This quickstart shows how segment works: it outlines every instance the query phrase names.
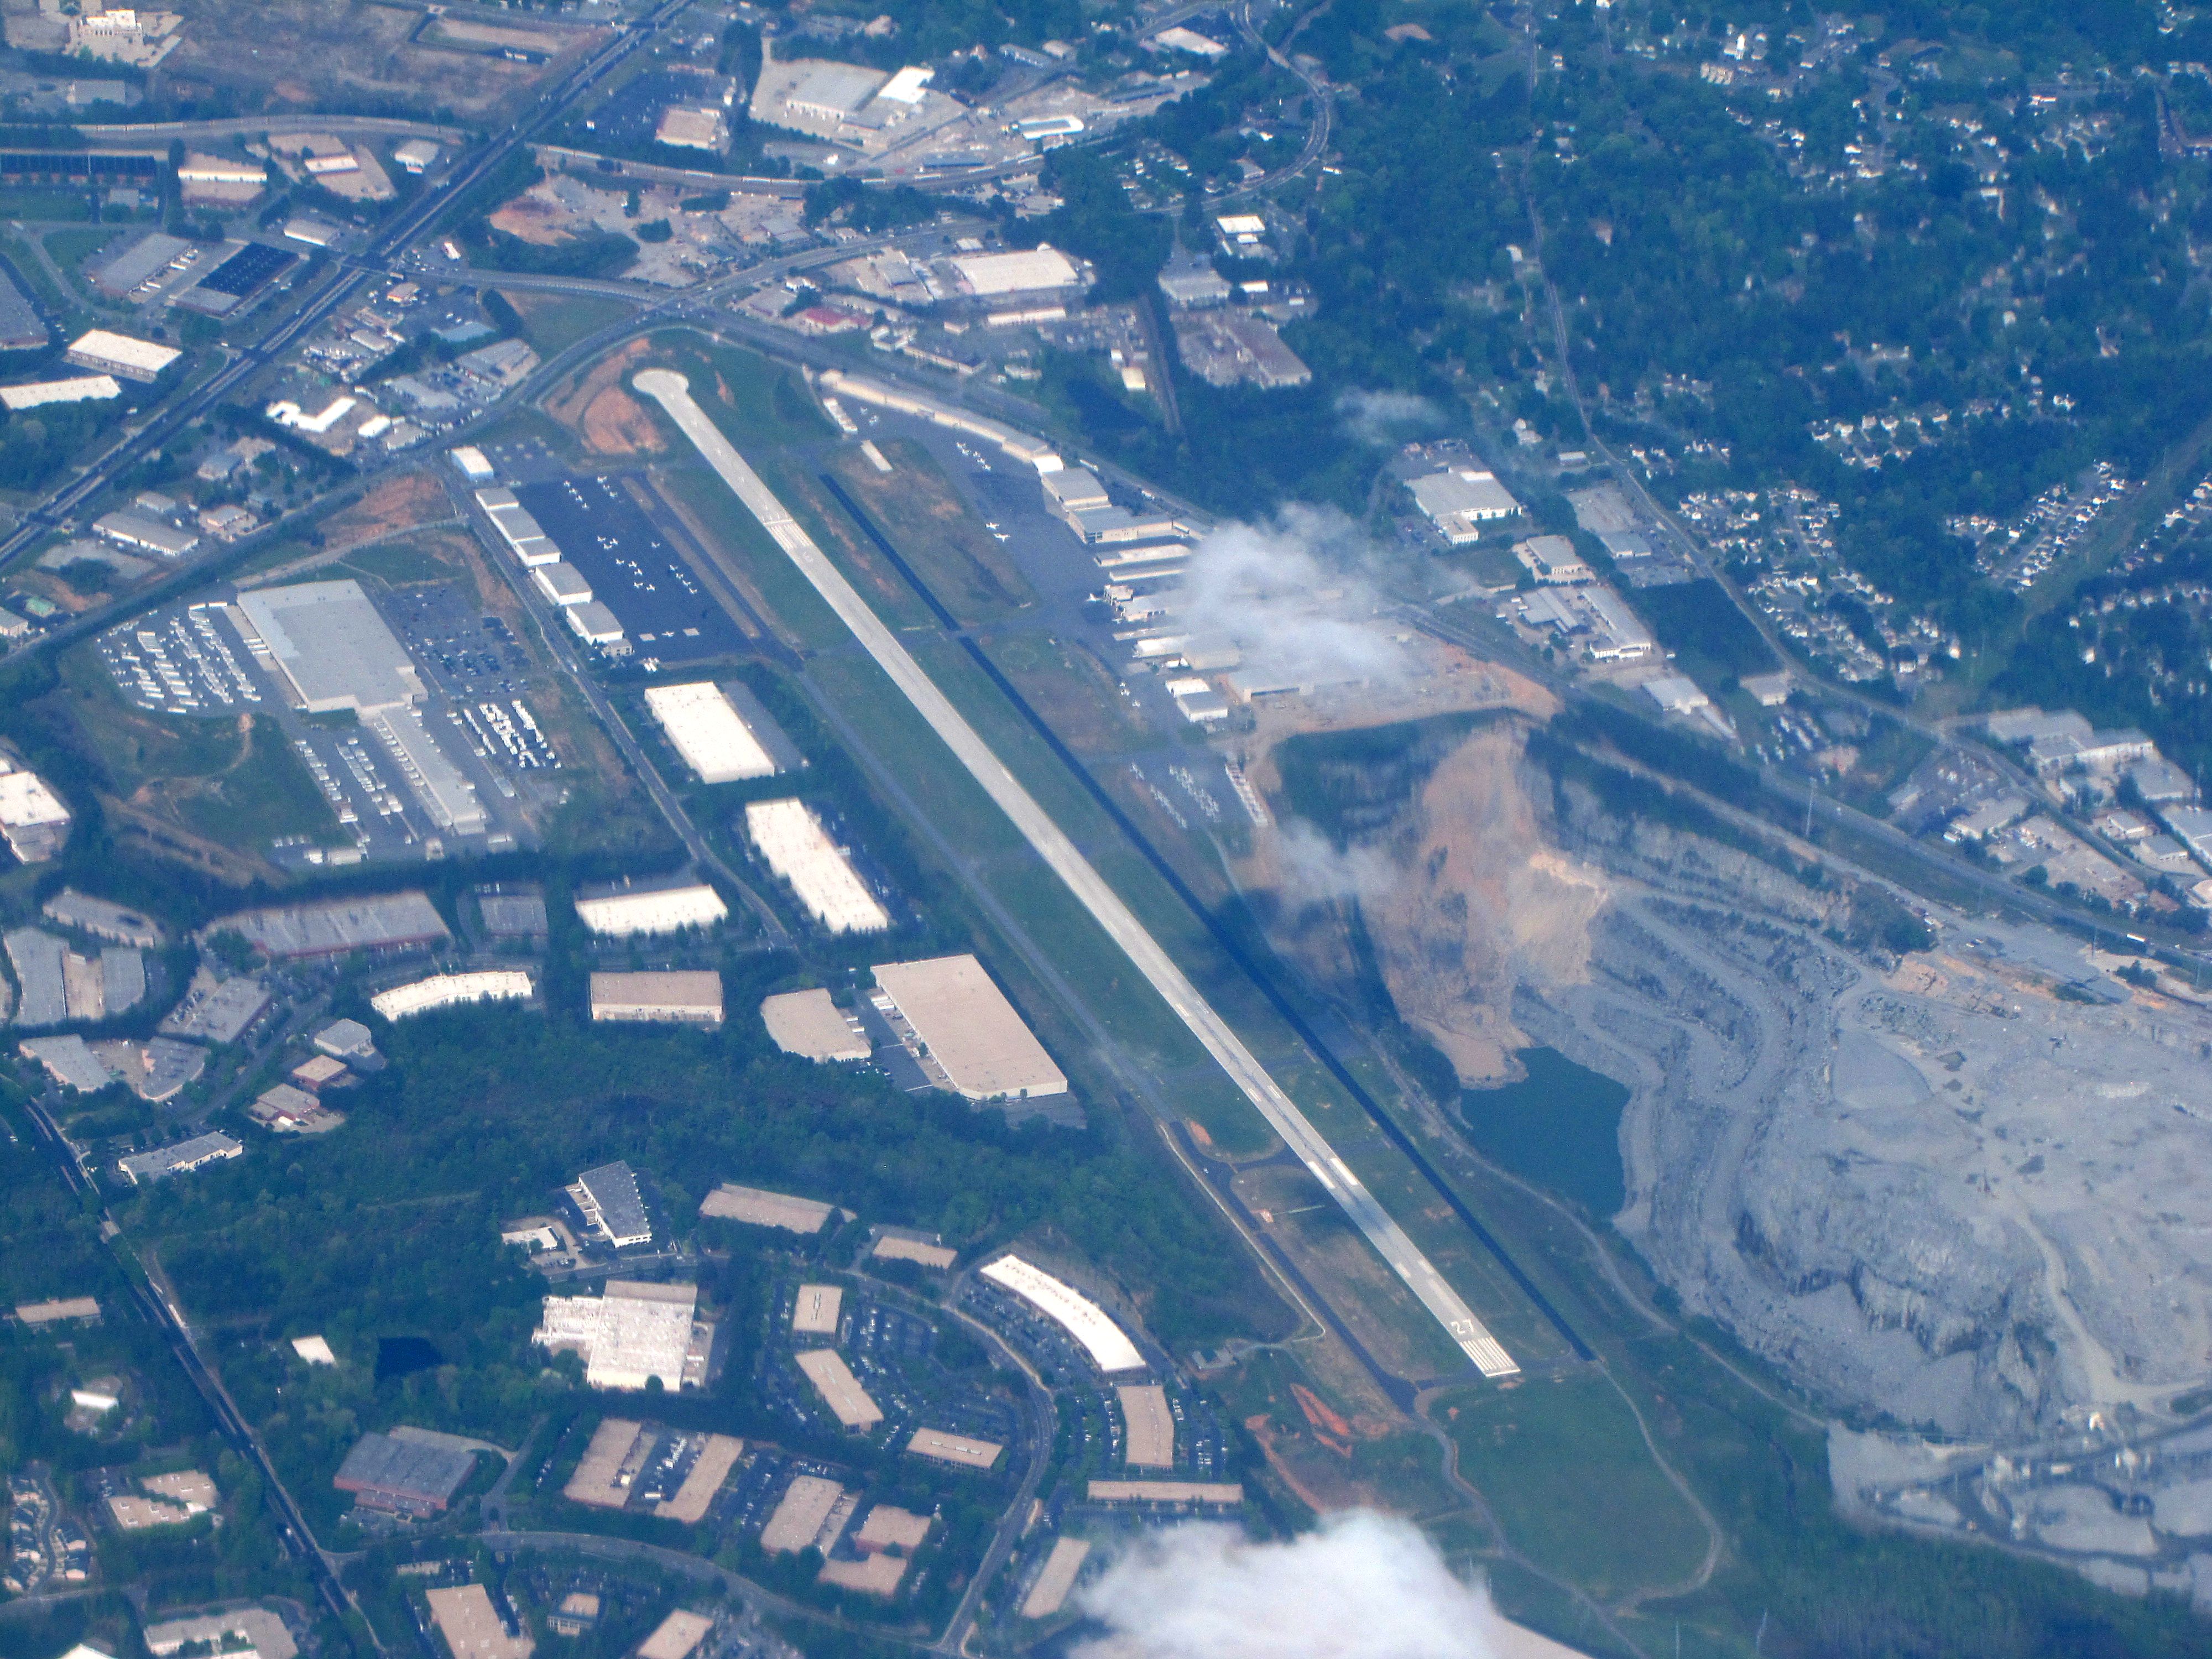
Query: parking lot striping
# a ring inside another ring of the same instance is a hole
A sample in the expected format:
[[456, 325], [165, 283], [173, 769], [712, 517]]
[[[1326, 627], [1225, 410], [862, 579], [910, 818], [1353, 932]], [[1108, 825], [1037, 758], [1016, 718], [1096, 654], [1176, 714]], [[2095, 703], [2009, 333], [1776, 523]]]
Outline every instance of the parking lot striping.
[[1428, 1311], [1486, 1378], [1516, 1375], [1520, 1368], [1444, 1278], [1358, 1179], [1061, 830], [1019, 783], [694, 401], [684, 374], [653, 368], [639, 374], [632, 384], [661, 404], [687, 437], [1037, 853], [1124, 952]]

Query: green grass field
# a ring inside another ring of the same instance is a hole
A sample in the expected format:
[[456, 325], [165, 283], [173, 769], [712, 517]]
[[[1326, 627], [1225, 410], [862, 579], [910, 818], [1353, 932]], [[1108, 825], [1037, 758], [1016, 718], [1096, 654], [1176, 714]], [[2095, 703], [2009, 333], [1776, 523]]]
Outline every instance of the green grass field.
[[452, 579], [458, 574], [453, 566], [421, 547], [397, 542], [353, 550], [343, 556], [341, 562], [351, 570], [398, 586]]
[[1563, 1577], [1602, 1600], [1613, 1601], [1638, 1590], [1666, 1589], [1686, 1582], [1704, 1558], [1708, 1538], [1698, 1519], [1653, 1464], [1631, 1413], [1603, 1377], [1588, 1375], [1560, 1380], [1533, 1377], [1511, 1390], [1471, 1392], [1441, 1400], [1431, 1414], [1447, 1424], [1458, 1450], [1460, 1473], [1483, 1492], [1510, 1543], [1540, 1567]]
[[550, 357], [576, 343], [634, 314], [636, 307], [629, 302], [610, 296], [554, 295], [501, 290], [524, 319], [530, 342], [544, 357]]
[[338, 830], [326, 802], [272, 718], [175, 720], [143, 714], [125, 704], [87, 646], [64, 659], [61, 697], [85, 749], [94, 757], [113, 793], [169, 817], [192, 833], [236, 850], [259, 851], [277, 837], [296, 835], [335, 840]]

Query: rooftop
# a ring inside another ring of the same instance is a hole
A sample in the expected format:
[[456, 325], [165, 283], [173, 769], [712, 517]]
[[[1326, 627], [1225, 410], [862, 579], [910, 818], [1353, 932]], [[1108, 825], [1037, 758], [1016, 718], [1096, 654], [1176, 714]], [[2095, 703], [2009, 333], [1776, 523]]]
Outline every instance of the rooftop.
[[1066, 1078], [974, 956], [963, 954], [908, 963], [882, 964], [872, 969], [876, 982], [890, 999], [958, 1092], [969, 1099], [1028, 1098], [1066, 1093]]
[[787, 882], [811, 915], [831, 933], [879, 932], [890, 927], [890, 915], [854, 872], [846, 854], [830, 836], [811, 807], [796, 799], [748, 802], [745, 810], [746, 832], [774, 872]]
[[1108, 1374], [1145, 1369], [1145, 1358], [1119, 1326], [1099, 1307], [1073, 1287], [1018, 1256], [1008, 1254], [981, 1268], [981, 1275], [1012, 1292], [1066, 1329], [1083, 1347], [1102, 1372]]
[[371, 998], [371, 1006], [384, 1019], [396, 1020], [437, 1009], [487, 1000], [527, 1000], [534, 992], [530, 975], [520, 970], [503, 969], [439, 975], [392, 988]]
[[647, 704], [678, 752], [704, 783], [713, 784], [772, 775], [778, 769], [776, 763], [720, 687], [710, 682], [649, 687], [645, 694]]
[[647, 881], [580, 890], [575, 902], [579, 918], [595, 934], [621, 936], [678, 932], [689, 927], [711, 926], [726, 918], [728, 908], [713, 887], [695, 879], [665, 882]]
[[373, 1432], [363, 1435], [349, 1453], [333, 1480], [341, 1492], [398, 1497], [437, 1509], [444, 1509], [474, 1468], [472, 1454], [448, 1447]]
[[696, 1285], [608, 1280], [602, 1297], [545, 1297], [543, 1322], [532, 1340], [547, 1347], [580, 1351], [586, 1361], [586, 1383], [598, 1389], [639, 1390], [655, 1376], [672, 1393], [685, 1383], [692, 1345]]
[[833, 1349], [822, 1348], [796, 1354], [795, 1362], [845, 1429], [866, 1431], [883, 1421], [884, 1413], [852, 1371], [844, 1358]]
[[702, 1215], [805, 1234], [818, 1232], [835, 1211], [832, 1206], [815, 1200], [724, 1182], [710, 1192], [702, 1204]]
[[769, 1036], [783, 1052], [819, 1061], [855, 1061], [866, 1060], [872, 1050], [866, 1037], [836, 1005], [827, 989], [816, 988], [773, 995], [763, 1000], [759, 1010]]
[[377, 949], [441, 942], [450, 936], [447, 927], [426, 894], [417, 890], [313, 904], [273, 908], [240, 913], [215, 923], [212, 931], [237, 930], [252, 944], [275, 957], [302, 957], [342, 954], [356, 949]]
[[307, 712], [367, 711], [415, 702], [423, 696], [422, 683], [409, 656], [357, 581], [349, 579], [255, 590], [240, 594], [237, 604], [296, 691]]
[[618, 1161], [587, 1170], [579, 1176], [577, 1185], [586, 1196], [586, 1220], [600, 1229], [617, 1246], [650, 1242], [653, 1229], [634, 1170], [625, 1162]]
[[721, 978], [718, 971], [709, 969], [631, 972], [593, 972], [590, 981], [590, 1006], [594, 1020], [688, 1021], [718, 1024], [723, 1017], [724, 999]]
[[1010, 293], [1063, 289], [1080, 286], [1083, 279], [1079, 268], [1062, 252], [1044, 244], [1034, 249], [997, 253], [961, 255], [951, 262], [970, 293], [981, 297]]
[[110, 364], [154, 378], [184, 355], [179, 350], [108, 331], [97, 329], [87, 332], [70, 343], [69, 350], [73, 357], [94, 360], [103, 365]]

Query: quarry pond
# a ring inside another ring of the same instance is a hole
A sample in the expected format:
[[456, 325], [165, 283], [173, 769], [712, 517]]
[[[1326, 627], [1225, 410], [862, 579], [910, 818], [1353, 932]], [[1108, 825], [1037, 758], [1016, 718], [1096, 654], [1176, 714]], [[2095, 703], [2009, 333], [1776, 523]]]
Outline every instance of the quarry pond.
[[1516, 1051], [1524, 1077], [1498, 1087], [1463, 1091], [1459, 1111], [1469, 1139], [1481, 1153], [1514, 1173], [1547, 1187], [1601, 1218], [1613, 1216], [1626, 1202], [1626, 1181], [1619, 1140], [1621, 1116], [1629, 1097], [1629, 1089], [1605, 1074], [1577, 1064], [1548, 1046]]

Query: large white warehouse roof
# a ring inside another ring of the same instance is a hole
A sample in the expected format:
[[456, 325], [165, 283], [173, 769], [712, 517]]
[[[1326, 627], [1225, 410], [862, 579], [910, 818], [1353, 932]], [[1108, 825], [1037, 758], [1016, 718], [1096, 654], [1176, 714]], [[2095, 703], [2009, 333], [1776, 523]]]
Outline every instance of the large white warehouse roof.
[[973, 954], [875, 966], [872, 975], [960, 1094], [971, 1100], [1048, 1097], [1067, 1092], [1067, 1080]]
[[651, 686], [645, 694], [647, 706], [680, 755], [705, 783], [712, 784], [769, 776], [777, 770], [776, 763], [722, 689], [711, 682]]
[[748, 803], [745, 812], [748, 835], [774, 872], [788, 882], [809, 912], [832, 933], [879, 932], [890, 927], [890, 915], [854, 872], [842, 850], [832, 841], [811, 808], [795, 798]]
[[1065, 254], [1046, 245], [1032, 250], [957, 257], [951, 262], [971, 293], [981, 297], [1008, 293], [1058, 289], [1079, 286], [1082, 279], [1079, 270]]
[[1083, 1346], [1101, 1371], [1108, 1374], [1146, 1369], [1146, 1362], [1132, 1340], [1104, 1311], [1070, 1285], [1011, 1253], [981, 1267], [981, 1273], [1022, 1298], [1060, 1325]]
[[485, 970], [436, 975], [387, 989], [371, 999], [371, 1005], [382, 1018], [393, 1021], [431, 1010], [485, 1000], [526, 1000], [533, 992], [530, 975], [520, 970]]
[[543, 1322], [532, 1340], [543, 1346], [578, 1350], [586, 1359], [587, 1383], [593, 1388], [636, 1390], [657, 1376], [671, 1393], [683, 1386], [693, 1334], [696, 1285], [608, 1280], [602, 1297], [544, 1297]]
[[592, 933], [611, 936], [672, 933], [696, 927], [712, 926], [727, 918], [727, 906], [713, 887], [696, 882], [680, 885], [622, 890], [578, 897], [575, 907], [580, 919]]
[[362, 712], [412, 702], [423, 696], [422, 682], [409, 656], [357, 581], [343, 579], [255, 590], [240, 594], [237, 605], [312, 714], [348, 709]]

